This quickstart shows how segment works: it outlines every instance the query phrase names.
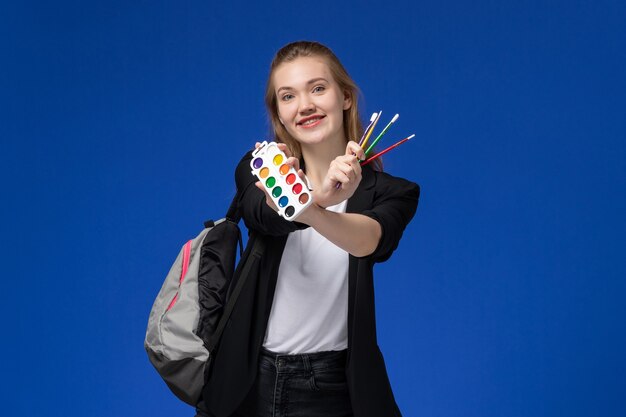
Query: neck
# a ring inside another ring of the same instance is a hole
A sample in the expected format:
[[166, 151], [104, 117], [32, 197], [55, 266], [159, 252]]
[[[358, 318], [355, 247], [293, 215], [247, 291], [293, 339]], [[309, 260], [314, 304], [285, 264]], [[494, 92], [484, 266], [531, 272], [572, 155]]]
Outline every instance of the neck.
[[307, 146], [305, 145], [301, 146], [302, 156], [305, 162], [307, 178], [311, 181], [314, 188], [321, 186], [323, 179], [325, 178], [330, 164], [336, 157], [345, 154], [346, 140], [333, 140], [318, 144]]

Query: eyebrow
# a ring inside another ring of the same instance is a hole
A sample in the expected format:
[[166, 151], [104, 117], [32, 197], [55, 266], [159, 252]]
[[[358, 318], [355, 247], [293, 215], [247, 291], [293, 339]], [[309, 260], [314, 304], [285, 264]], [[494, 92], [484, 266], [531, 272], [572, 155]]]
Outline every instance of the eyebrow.
[[[328, 83], [328, 82], [329, 81], [322, 77], [317, 77], [319, 78], [315, 78], [308, 81], [307, 84], [308, 85], [321, 81]], [[277, 91], [277, 95], [281, 90], [293, 90], [293, 87], [286, 86], [282, 86], [284, 87], [280, 87]]]

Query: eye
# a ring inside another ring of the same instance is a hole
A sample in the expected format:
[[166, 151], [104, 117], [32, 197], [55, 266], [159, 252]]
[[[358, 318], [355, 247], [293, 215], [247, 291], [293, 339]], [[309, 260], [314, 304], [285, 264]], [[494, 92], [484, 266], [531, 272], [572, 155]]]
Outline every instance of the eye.
[[314, 93], [323, 92], [325, 89], [326, 88], [322, 85], [317, 85], [319, 86], [315, 86], [313, 90]]
[[294, 96], [291, 94], [285, 94], [281, 96], [281, 100], [283, 101], [287, 101], [292, 99]]

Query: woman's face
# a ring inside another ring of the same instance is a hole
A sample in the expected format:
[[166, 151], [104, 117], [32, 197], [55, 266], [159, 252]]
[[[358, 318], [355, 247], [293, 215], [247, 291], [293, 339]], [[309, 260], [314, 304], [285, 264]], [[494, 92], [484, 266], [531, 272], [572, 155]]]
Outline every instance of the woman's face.
[[330, 140], [340, 140], [345, 142], [343, 123], [343, 111], [349, 109], [351, 105], [351, 98], [344, 93], [334, 79], [323, 57], [300, 57], [291, 62], [281, 64], [275, 70], [273, 76], [273, 83], [277, 100], [277, 108], [279, 116], [288, 133], [303, 146]]

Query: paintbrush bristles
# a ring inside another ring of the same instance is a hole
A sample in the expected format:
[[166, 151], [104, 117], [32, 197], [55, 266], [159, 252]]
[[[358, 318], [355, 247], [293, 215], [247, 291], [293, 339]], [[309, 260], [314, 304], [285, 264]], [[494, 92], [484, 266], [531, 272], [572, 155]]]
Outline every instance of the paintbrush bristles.
[[373, 113], [370, 118], [370, 122], [367, 127], [364, 131], [362, 136], [358, 144], [360, 145], [358, 146], [362, 146], [366, 136], [370, 130], [377, 117], [377, 113]]
[[394, 122], [399, 118], [399, 114], [396, 114], [388, 124], [378, 136], [370, 145], [365, 152], [366, 156], [369, 153], [382, 137], [387, 131]]
[[378, 111], [380, 112], [377, 114], [375, 119], [363, 141], [361, 145], [362, 148], [365, 149], [365, 147], [382, 113], [382, 111]]

